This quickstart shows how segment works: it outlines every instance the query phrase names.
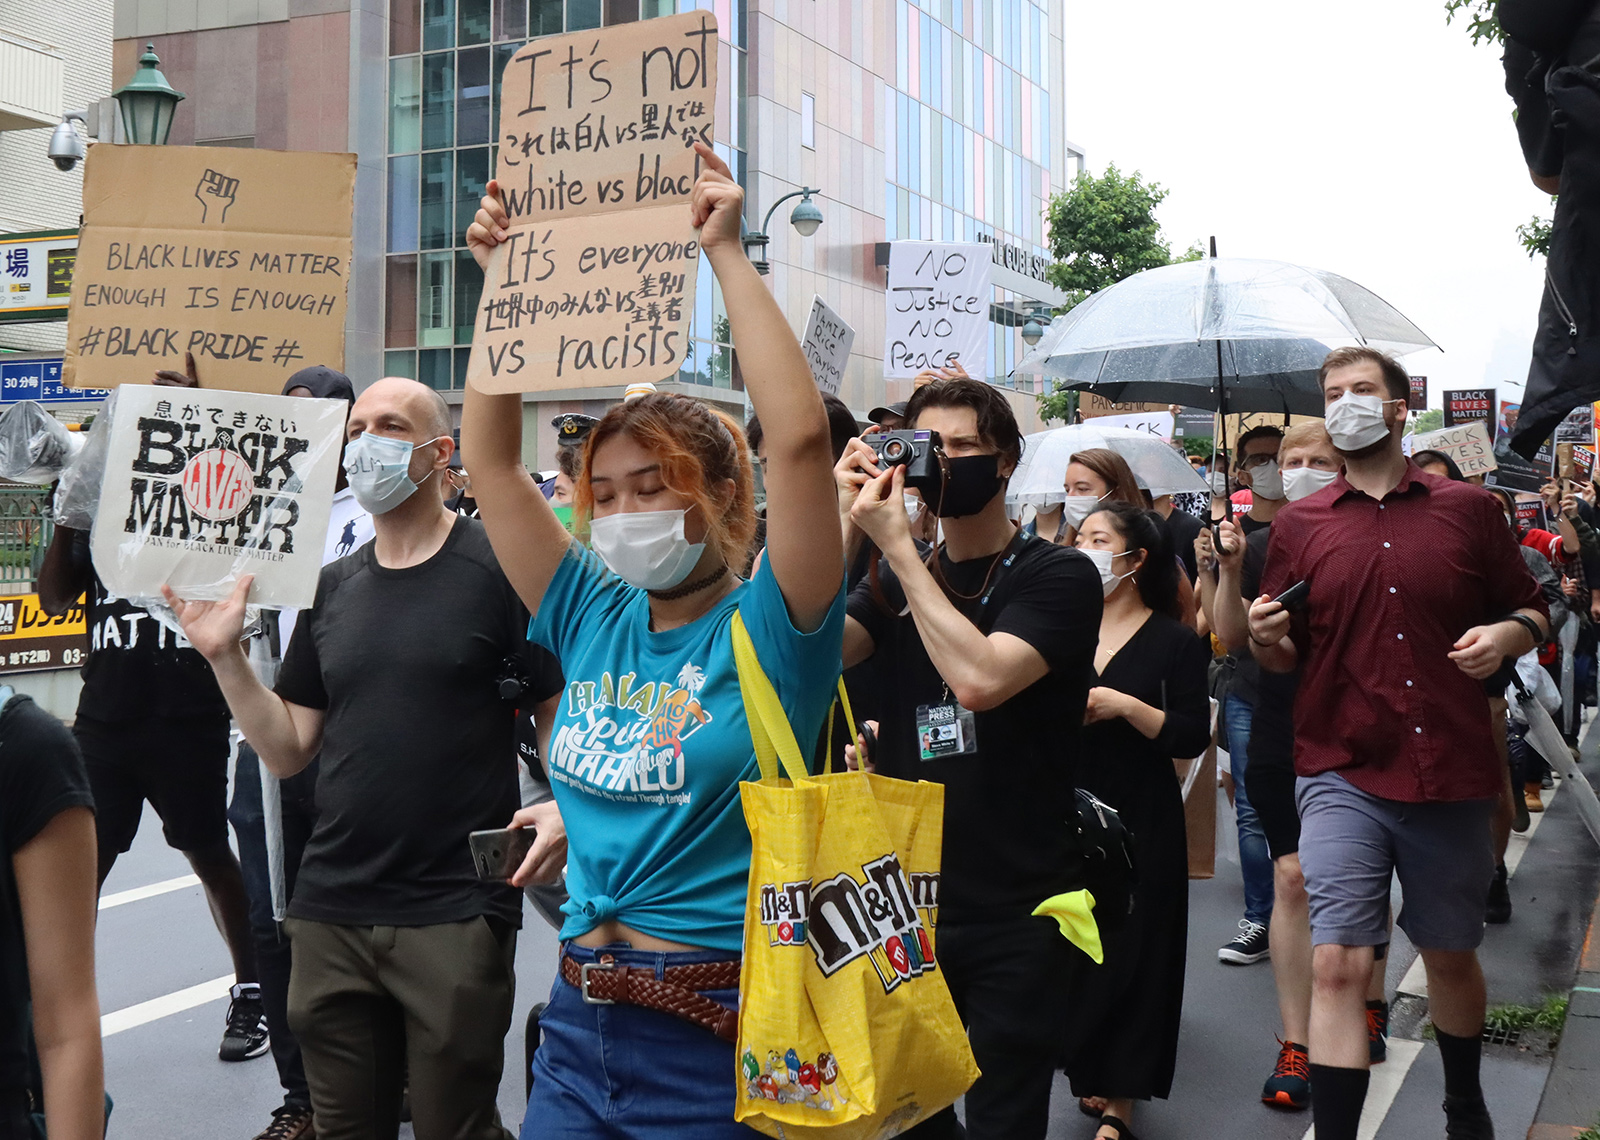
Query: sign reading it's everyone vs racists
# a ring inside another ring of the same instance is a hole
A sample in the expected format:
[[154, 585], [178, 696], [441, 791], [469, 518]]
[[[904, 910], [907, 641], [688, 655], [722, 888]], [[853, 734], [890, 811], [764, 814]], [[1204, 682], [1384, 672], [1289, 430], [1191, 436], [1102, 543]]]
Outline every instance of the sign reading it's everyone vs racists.
[[701, 164], [692, 144], [713, 142], [717, 88], [717, 23], [708, 12], [692, 12], [533, 41], [516, 51], [503, 74], [497, 179], [510, 224], [486, 271], [467, 379], [480, 391], [504, 393], [616, 385], [665, 379], [677, 372], [686, 357], [700, 251], [688, 204]]

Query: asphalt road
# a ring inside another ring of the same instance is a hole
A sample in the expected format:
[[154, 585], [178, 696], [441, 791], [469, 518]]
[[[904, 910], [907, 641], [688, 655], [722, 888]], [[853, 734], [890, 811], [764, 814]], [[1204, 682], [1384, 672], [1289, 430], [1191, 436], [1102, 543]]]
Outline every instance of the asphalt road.
[[[225, 949], [183, 858], [165, 847], [155, 815], [148, 809], [138, 839], [106, 883], [97, 937], [99, 992], [104, 1020], [107, 1085], [116, 1102], [109, 1135], [115, 1140], [248, 1140], [266, 1125], [281, 1096], [270, 1055], [235, 1065], [217, 1061], [230, 970]], [[1183, 1026], [1174, 1096], [1135, 1112], [1134, 1128], [1147, 1140], [1236, 1136], [1273, 1140], [1301, 1140], [1310, 1126], [1309, 1113], [1287, 1114], [1262, 1107], [1256, 1097], [1276, 1055], [1277, 1012], [1270, 966], [1230, 967], [1216, 961], [1215, 949], [1230, 937], [1243, 908], [1236, 863], [1220, 857], [1216, 879], [1191, 883], [1190, 947]], [[1558, 795], [1530, 840], [1514, 839], [1513, 922], [1488, 930], [1483, 952], [1492, 1001], [1531, 1002], [1547, 990], [1568, 988], [1585, 920], [1600, 881], [1600, 862], [1569, 801]], [[1395, 1038], [1389, 1063], [1375, 1072], [1363, 1140], [1406, 1140], [1443, 1135], [1442, 1082], [1436, 1048], [1429, 1042]], [[504, 1122], [515, 1132], [523, 1117], [522, 1025], [530, 1005], [548, 995], [558, 949], [554, 934], [530, 909], [517, 949], [518, 996], [499, 1101]], [[1527, 1134], [1550, 1061], [1537, 1053], [1497, 1047], [1486, 1051], [1484, 1081], [1502, 1138]], [[1079, 1114], [1064, 1079], [1059, 1079], [1049, 1136], [1091, 1138], [1094, 1124]], [[1411, 968], [1415, 955], [1398, 931], [1389, 969], [1389, 988], [1426, 991]], [[1592, 777], [1599, 769], [1592, 740], [1586, 740], [1585, 767]]]

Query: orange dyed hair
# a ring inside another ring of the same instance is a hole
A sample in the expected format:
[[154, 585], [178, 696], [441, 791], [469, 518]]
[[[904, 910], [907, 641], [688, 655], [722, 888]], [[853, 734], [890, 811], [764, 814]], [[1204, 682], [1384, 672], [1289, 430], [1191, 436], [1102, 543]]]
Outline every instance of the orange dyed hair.
[[[586, 536], [593, 513], [593, 493], [589, 472], [595, 450], [617, 435], [627, 435], [658, 460], [664, 485], [696, 505], [707, 522], [706, 543], [718, 549], [729, 568], [739, 574], [748, 563], [757, 531], [751, 455], [744, 433], [738, 422], [693, 397], [656, 392], [612, 407], [591, 431], [583, 447], [581, 477], [575, 480], [573, 511], [579, 533]], [[733, 497], [722, 505], [712, 489], [726, 480], [734, 483]]]

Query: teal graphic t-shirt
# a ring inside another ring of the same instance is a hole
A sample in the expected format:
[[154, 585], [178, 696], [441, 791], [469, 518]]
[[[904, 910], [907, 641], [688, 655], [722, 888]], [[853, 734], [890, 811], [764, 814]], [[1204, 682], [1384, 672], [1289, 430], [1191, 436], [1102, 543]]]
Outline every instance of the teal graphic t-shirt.
[[574, 543], [555, 575], [530, 626], [529, 638], [557, 655], [567, 682], [552, 729], [548, 760], [551, 782], [569, 835], [565, 939], [574, 938], [613, 918], [652, 936], [720, 950], [739, 951], [752, 850], [737, 785], [759, 777], [734, 660], [730, 625], [737, 609], [805, 751], [816, 741], [839, 676], [844, 616], [842, 569], [840, 592], [819, 630], [805, 635], [795, 629], [767, 561], [708, 613], [684, 627], [662, 632], [650, 631], [648, 595], [618, 578], [590, 551]]

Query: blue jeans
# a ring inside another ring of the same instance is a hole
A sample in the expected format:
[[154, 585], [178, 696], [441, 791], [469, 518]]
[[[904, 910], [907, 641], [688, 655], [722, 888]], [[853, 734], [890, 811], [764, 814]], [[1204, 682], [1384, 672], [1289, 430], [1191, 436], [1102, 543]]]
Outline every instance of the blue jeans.
[[1229, 751], [1245, 902], [1245, 916], [1250, 922], [1269, 925], [1273, 909], [1274, 891], [1273, 865], [1263, 829], [1248, 796], [1246, 776], [1249, 740], [1254, 709], [1251, 704], [1229, 693], [1224, 702]]
[[[542, 1038], [533, 1063], [533, 1091], [521, 1131], [522, 1140], [718, 1140], [748, 1140], [758, 1134], [734, 1120], [736, 1068], [733, 1045], [703, 1028], [664, 1012], [634, 1006], [585, 1004], [578, 990], [558, 977], [540, 1022]], [[605, 949], [620, 965], [657, 970], [690, 963], [726, 960], [735, 956], [721, 951], [659, 953], [616, 945]], [[595, 950], [569, 944], [564, 951], [580, 963], [596, 960]], [[737, 990], [706, 992], [708, 997], [731, 1008], [737, 1008]]]

